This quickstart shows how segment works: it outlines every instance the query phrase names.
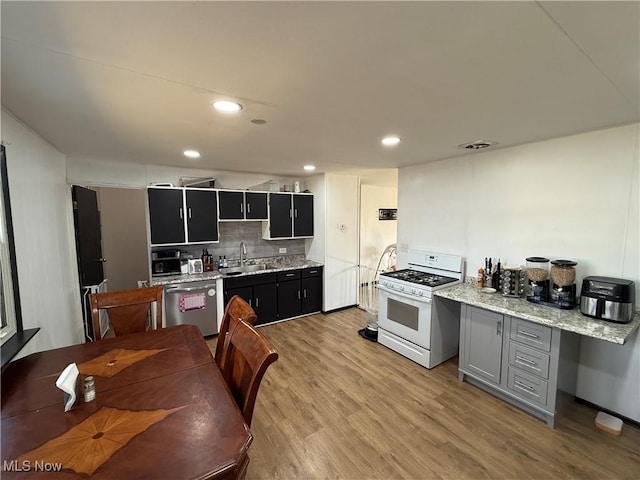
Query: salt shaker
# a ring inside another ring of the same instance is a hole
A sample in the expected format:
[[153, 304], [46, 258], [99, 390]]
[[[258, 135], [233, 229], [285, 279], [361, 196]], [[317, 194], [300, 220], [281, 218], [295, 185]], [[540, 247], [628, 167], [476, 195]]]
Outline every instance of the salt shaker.
[[96, 395], [95, 388], [95, 384], [93, 376], [87, 376], [84, 380], [84, 402], [90, 402], [94, 400]]

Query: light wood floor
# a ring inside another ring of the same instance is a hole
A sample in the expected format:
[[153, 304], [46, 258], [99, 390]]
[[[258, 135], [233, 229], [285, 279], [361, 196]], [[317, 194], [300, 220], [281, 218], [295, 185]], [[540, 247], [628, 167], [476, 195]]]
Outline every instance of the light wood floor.
[[568, 412], [557, 420], [555, 429], [551, 429], [543, 422], [466, 383], [459, 382], [457, 376], [457, 357], [429, 371], [378, 344], [363, 339], [356, 332], [365, 325], [365, 313], [355, 308], [327, 315], [321, 314], [263, 327], [261, 331], [270, 339], [281, 356], [267, 371], [259, 392], [252, 425], [254, 440], [249, 452], [251, 459], [246, 479], [316, 479], [333, 478], [356, 479], [480, 479], [485, 478], [508, 479], [640, 479], [640, 428], [624, 425], [622, 436], [616, 438], [593, 427], [596, 410], [575, 402]]

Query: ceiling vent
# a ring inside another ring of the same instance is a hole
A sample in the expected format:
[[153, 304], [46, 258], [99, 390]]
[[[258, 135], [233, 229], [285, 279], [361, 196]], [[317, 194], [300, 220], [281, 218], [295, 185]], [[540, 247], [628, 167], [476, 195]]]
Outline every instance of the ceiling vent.
[[487, 148], [497, 144], [498, 142], [486, 140], [477, 140], [477, 141], [461, 144], [457, 147], [469, 150], [478, 150]]

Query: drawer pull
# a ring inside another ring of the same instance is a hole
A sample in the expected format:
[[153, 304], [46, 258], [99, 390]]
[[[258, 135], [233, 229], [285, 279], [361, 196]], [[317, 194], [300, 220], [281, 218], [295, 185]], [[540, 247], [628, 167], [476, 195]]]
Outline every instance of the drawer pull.
[[516, 380], [514, 385], [524, 389], [525, 389], [531, 392], [535, 392], [535, 389], [532, 387], [521, 382]]
[[518, 334], [526, 336], [532, 338], [540, 338], [538, 335], [527, 332], [526, 331], [518, 330]]
[[496, 335], [501, 335], [501, 321], [498, 321], [497, 324], [497, 328]]
[[291, 277], [296, 275], [293, 273], [288, 273], [290, 274], [285, 274], [286, 277]]
[[533, 361], [521, 356], [517, 355], [516, 356], [516, 361], [530, 365], [534, 366], [537, 365], [537, 362]]
[[313, 274], [317, 273], [317, 270], [311, 270], [310, 269], [309, 274]]

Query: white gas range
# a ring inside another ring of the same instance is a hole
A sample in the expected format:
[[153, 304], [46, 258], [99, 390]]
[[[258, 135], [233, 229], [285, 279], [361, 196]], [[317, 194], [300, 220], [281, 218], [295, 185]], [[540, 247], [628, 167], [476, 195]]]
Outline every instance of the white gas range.
[[432, 298], [433, 291], [461, 283], [464, 276], [464, 259], [458, 256], [419, 250], [409, 250], [408, 255], [408, 269], [382, 273], [378, 282], [379, 301], [378, 324], [378, 342], [427, 368], [431, 368], [458, 354], [460, 303], [439, 298], [435, 303]]

